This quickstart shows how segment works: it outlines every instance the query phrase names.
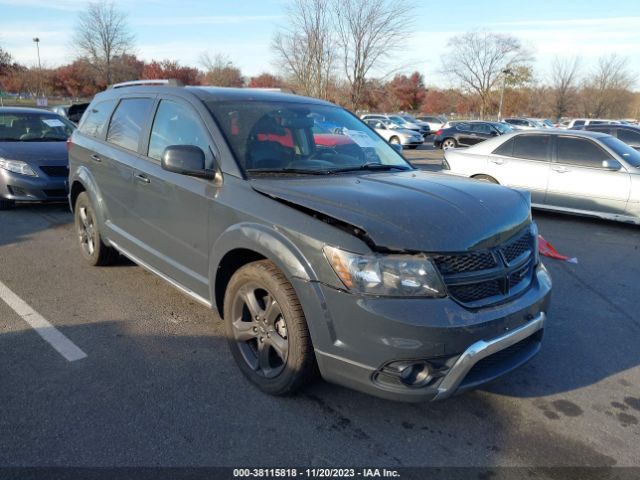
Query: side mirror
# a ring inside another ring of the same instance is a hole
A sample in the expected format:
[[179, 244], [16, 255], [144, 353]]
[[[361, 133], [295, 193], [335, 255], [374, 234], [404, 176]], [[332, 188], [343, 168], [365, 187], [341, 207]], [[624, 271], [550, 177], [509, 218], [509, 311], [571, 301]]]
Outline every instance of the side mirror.
[[490, 136], [498, 136], [498, 132], [494, 130], [491, 130], [490, 132]]
[[161, 163], [161, 167], [165, 170], [175, 173], [203, 178], [214, 178], [214, 171], [205, 169], [205, 155], [200, 147], [189, 145], [172, 145], [165, 148], [163, 153]]
[[390, 144], [393, 149], [397, 151], [396, 152], [402, 155], [403, 151], [403, 148], [401, 144]]
[[612, 171], [617, 171], [621, 169], [622, 165], [616, 160], [603, 160], [602, 163], [602, 167], [607, 170]]
[[386, 127], [383, 123], [379, 122], [377, 122], [374, 126], [374, 128], [385, 130], [386, 128]]

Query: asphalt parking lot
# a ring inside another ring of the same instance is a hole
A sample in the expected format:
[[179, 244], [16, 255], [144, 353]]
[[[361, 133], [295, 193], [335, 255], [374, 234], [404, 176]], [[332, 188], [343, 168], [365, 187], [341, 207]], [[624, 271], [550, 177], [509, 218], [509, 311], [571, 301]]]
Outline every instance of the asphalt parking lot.
[[[640, 227], [538, 212], [534, 215], [542, 234], [562, 253], [579, 258], [579, 264], [545, 260], [554, 280], [553, 302], [542, 351], [531, 363], [485, 388], [440, 403], [402, 404], [381, 400], [321, 382], [292, 398], [274, 398], [259, 392], [243, 379], [228, 352], [220, 318], [148, 272], [123, 259], [113, 267], [93, 268], [83, 263], [67, 205], [19, 205], [16, 209], [0, 212], [0, 281], [86, 353], [86, 357], [70, 362], [37, 334], [10, 306], [0, 300], [0, 466], [303, 466], [640, 466], [640, 364], [638, 300], [640, 269]], [[426, 147], [404, 153], [418, 165], [435, 170], [442, 154]]]

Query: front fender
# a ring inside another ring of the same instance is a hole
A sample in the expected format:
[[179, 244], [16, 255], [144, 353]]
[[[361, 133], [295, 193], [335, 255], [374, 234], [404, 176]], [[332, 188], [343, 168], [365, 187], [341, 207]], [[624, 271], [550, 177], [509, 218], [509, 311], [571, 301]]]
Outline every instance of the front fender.
[[210, 278], [211, 297], [216, 304], [216, 280], [218, 267], [226, 254], [234, 250], [245, 249], [253, 251], [274, 262], [288, 279], [299, 279], [307, 281], [317, 280], [316, 273], [309, 262], [295, 244], [276, 228], [256, 223], [240, 223], [228, 228], [216, 241], [211, 250], [209, 278]]

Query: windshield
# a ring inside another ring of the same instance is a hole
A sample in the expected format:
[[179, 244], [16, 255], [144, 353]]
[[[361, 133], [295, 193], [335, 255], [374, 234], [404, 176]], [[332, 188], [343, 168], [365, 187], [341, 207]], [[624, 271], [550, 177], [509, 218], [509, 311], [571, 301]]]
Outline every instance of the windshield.
[[67, 120], [53, 113], [32, 113], [0, 112], [0, 142], [5, 141], [27, 142], [30, 141], [66, 141], [71, 135], [75, 127]]
[[639, 152], [627, 144], [616, 138], [609, 136], [600, 139], [601, 141], [617, 154], [629, 164], [634, 167], [640, 167], [640, 152]]
[[402, 118], [409, 122], [414, 123], [418, 121], [418, 120], [410, 115], [403, 115]]
[[362, 169], [412, 169], [411, 165], [384, 140], [365, 124], [345, 110], [337, 107], [302, 103], [284, 102], [240, 101], [236, 102], [208, 102], [207, 106], [221, 128], [241, 168], [249, 175], [270, 173], [325, 174]]
[[508, 124], [504, 123], [496, 123], [492, 125], [502, 134], [508, 133], [514, 131], [512, 127]]
[[388, 116], [389, 120], [390, 120], [397, 125], [402, 126], [404, 126], [407, 122], [406, 120], [399, 116]]

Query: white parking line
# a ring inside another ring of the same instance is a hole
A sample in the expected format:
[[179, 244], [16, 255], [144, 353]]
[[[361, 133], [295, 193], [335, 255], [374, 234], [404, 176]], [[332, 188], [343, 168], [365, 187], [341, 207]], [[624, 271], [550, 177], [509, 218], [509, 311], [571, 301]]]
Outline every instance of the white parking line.
[[25, 321], [46, 341], [59, 353], [67, 360], [71, 362], [85, 358], [88, 355], [84, 352], [36, 311], [31, 308], [26, 302], [19, 297], [4, 284], [0, 280], [0, 298], [20, 316]]

